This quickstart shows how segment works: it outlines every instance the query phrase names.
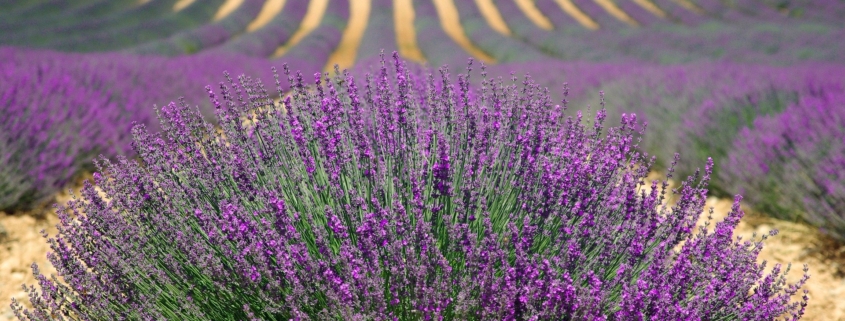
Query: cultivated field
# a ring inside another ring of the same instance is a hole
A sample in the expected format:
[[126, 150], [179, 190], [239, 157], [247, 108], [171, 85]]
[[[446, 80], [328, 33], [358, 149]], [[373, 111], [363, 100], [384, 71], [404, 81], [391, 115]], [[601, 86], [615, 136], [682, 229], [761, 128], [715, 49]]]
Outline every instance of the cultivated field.
[[845, 320], [845, 45], [845, 1], [833, 0], [8, 0], [0, 2], [0, 304], [0, 320], [289, 320], [542, 320], [603, 318], [609, 320]]

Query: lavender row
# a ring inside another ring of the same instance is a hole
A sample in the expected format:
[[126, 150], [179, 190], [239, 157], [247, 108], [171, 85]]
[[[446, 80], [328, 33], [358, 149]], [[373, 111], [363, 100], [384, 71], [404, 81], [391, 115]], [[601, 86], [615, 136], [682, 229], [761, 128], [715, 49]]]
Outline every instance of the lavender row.
[[428, 63], [435, 66], [446, 65], [461, 66], [465, 61], [464, 57], [470, 56], [446, 34], [441, 25], [436, 8], [432, 1], [413, 1], [415, 14], [414, 27], [417, 39], [418, 46]]
[[79, 16], [89, 19], [96, 19], [129, 9], [139, 2], [131, 0], [116, 0], [112, 1], [104, 0], [64, 1], [41, 1], [37, 3], [30, 2], [26, 7], [27, 1], [16, 1], [12, 3], [4, 3], [4, 10], [0, 15], [0, 30], [15, 30], [12, 28], [19, 28], [28, 26], [51, 27], [67, 26], [80, 22]]
[[177, 33], [166, 38], [140, 44], [127, 50], [133, 53], [167, 55], [191, 54], [229, 41], [245, 32], [250, 22], [254, 20], [261, 10], [264, 4], [265, 0], [245, 0], [237, 9], [221, 20], [205, 24], [198, 27]]
[[393, 13], [393, 0], [373, 0], [371, 4], [371, 9], [367, 20], [367, 24], [364, 35], [359, 45], [356, 55], [357, 61], [368, 60], [368, 58], [376, 58], [382, 50], [389, 52], [397, 50], [396, 35]]
[[466, 1], [457, 1], [455, 5], [458, 11], [460, 21], [467, 36], [471, 41], [486, 53], [495, 58], [497, 62], [514, 62], [538, 60], [547, 57], [535, 48], [508, 37], [504, 36], [493, 30], [482, 16], [479, 8], [474, 2]]
[[[623, 115], [619, 127], [605, 127], [605, 110], [590, 115], [569, 111], [565, 100], [556, 105], [543, 89], [528, 81], [522, 83], [485, 79], [480, 89], [470, 87], [467, 74], [458, 75], [456, 84], [446, 68], [433, 75], [411, 72], [396, 59], [362, 81], [347, 74], [306, 76], [284, 72], [293, 93], [276, 104], [261, 83], [245, 76], [221, 83], [218, 91], [206, 88], [221, 130], [204, 121], [197, 110], [180, 101], [160, 109], [161, 134], [150, 133], [143, 125], [133, 128], [134, 146], [143, 164], [123, 158], [100, 161], [100, 170], [77, 199], [60, 208], [61, 232], [49, 240], [53, 253], [48, 256], [62, 278], [44, 276], [33, 266], [40, 288], [28, 288], [32, 310], [13, 302], [14, 311], [20, 320], [58, 319], [299, 320], [446, 320], [645, 319], [654, 320], [707, 319], [742, 320], [800, 319], [809, 297], [793, 300], [808, 276], [791, 285], [782, 276], [790, 270], [777, 265], [770, 270], [755, 262], [763, 241], [734, 239], [732, 233], [742, 215], [738, 197], [730, 214], [711, 231], [694, 228], [705, 202], [712, 161], [700, 175], [686, 179], [681, 188], [670, 192], [666, 181], [645, 182], [651, 163], [637, 151], [640, 139], [635, 115]], [[680, 200], [670, 209], [663, 203], [670, 195]]]
[[755, 119], [753, 126], [743, 129], [730, 149], [721, 179], [731, 188], [757, 191], [749, 194], [749, 201], [757, 207], [786, 219], [800, 220], [821, 227], [822, 231], [840, 240], [845, 240], [845, 90], [840, 86], [823, 88], [810, 95], [805, 95], [780, 113]]
[[726, 24], [719, 22], [706, 22], [694, 27], [681, 27], [670, 24], [659, 24], [646, 28], [631, 29], [624, 32], [601, 29], [593, 31], [578, 26], [549, 31], [538, 28], [519, 15], [505, 15], [505, 19], [509, 24], [517, 39], [537, 48], [549, 56], [564, 60], [612, 61], [618, 62], [643, 61], [667, 64], [707, 61], [746, 62], [753, 63], [790, 64], [808, 61], [838, 62], [844, 60], [843, 52], [835, 45], [836, 41], [845, 35], [845, 28], [836, 28], [812, 22], [791, 22], [778, 24], [767, 22]]
[[289, 41], [300, 25], [307, 11], [307, 7], [306, 3], [298, 2], [286, 2], [282, 11], [263, 27], [226, 42], [223, 44], [205, 51], [215, 54], [226, 53], [235, 53], [249, 56], [264, 57], [269, 57], [280, 47]]
[[312, 31], [295, 46], [291, 48], [279, 58], [275, 58], [273, 61], [279, 63], [284, 62], [292, 66], [293, 70], [322, 70], [327, 63], [331, 54], [336, 50], [341, 41], [343, 33], [346, 28], [350, 15], [350, 2], [341, 0], [330, 0], [325, 13], [318, 28]]
[[[68, 54], [7, 48], [0, 48], [0, 72], [3, 78], [1, 101], [4, 113], [0, 118], [0, 155], [4, 155], [0, 161], [0, 196], [0, 210], [32, 209], [51, 197], [82, 169], [92, 169], [91, 159], [101, 153], [110, 157], [130, 151], [129, 121], [154, 125], [154, 105], [162, 105], [180, 93], [200, 90], [222, 71], [261, 73], [267, 64], [266, 60], [248, 58], [237, 56], [211, 56], [172, 58], [142, 57], [119, 54]], [[196, 95], [188, 98], [197, 99], [203, 95]], [[206, 115], [212, 115], [213, 111], [207, 110]]]
[[[124, 28], [128, 26], [136, 26], [155, 19], [172, 14], [172, 8], [175, 1], [151, 1], [141, 5], [129, 5], [119, 11], [100, 17], [93, 16], [89, 19], [80, 19], [80, 16], [72, 15], [70, 11], [68, 15], [56, 20], [69, 22], [56, 25], [51, 24], [42, 27], [36, 26], [11, 26], [0, 35], [2, 45], [10, 45], [53, 48], [52, 43], [71, 37], [76, 38], [81, 36], [107, 32], [112, 29]], [[209, 8], [204, 6], [192, 6], [193, 10]], [[223, 2], [221, 0], [214, 0], [215, 5]]]
[[[49, 47], [57, 50], [81, 52], [104, 51], [112, 51], [129, 47], [150, 41], [166, 38], [180, 31], [196, 28], [211, 23], [219, 7], [223, 4], [224, 0], [210, 0], [195, 3], [178, 12], [174, 12], [171, 5], [167, 7], [168, 11], [156, 16], [149, 16], [134, 23], [125, 23], [123, 19], [119, 21], [119, 25], [109, 25], [100, 30], [92, 32], [83, 28], [74, 28], [72, 32], [63, 33], [48, 42]], [[152, 1], [147, 4], [155, 3], [160, 1]]]

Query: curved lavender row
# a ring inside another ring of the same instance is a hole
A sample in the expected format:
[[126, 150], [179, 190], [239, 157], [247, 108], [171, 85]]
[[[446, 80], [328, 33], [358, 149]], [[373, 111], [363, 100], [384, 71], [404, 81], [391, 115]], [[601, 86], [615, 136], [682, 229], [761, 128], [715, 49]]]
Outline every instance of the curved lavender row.
[[[495, 5], [502, 17], [509, 30], [515, 35], [520, 38], [524, 38], [527, 35], [534, 34], [538, 32], [545, 31], [534, 24], [517, 5], [514, 1], [496, 1]], [[550, 13], [548, 12], [543, 12], [548, 17]], [[558, 7], [558, 11], [553, 13], [562, 13]], [[552, 25], [557, 29], [558, 25]], [[538, 5], [538, 9], [542, 10]]]
[[204, 52], [215, 54], [222, 53], [233, 53], [258, 57], [268, 57], [272, 55], [277, 48], [285, 44], [299, 27], [307, 11], [308, 4], [304, 2], [294, 1], [287, 1], [281, 12], [263, 27], [218, 46], [209, 49]]
[[[616, 112], [635, 112], [651, 124], [660, 124], [660, 126], [650, 126], [647, 134], [653, 137], [663, 137], [659, 142], [645, 143], [644, 148], [664, 160], [676, 151], [693, 158], [712, 157], [719, 163], [730, 157], [729, 148], [734, 144], [741, 129], [752, 125], [756, 118], [779, 113], [791, 103], [804, 96], [845, 85], [845, 67], [839, 65], [821, 64], [811, 64], [788, 67], [776, 67], [721, 63], [632, 69], [629, 75], [605, 82], [600, 86], [609, 94], [608, 107]], [[718, 171], [711, 186], [716, 192], [724, 194], [736, 190], [724, 180]], [[688, 175], [696, 170], [695, 166], [681, 164], [678, 168], [680, 175]], [[757, 190], [748, 190], [746, 194], [754, 198]], [[777, 217], [781, 213], [769, 213]], [[717, 170], [728, 167], [720, 166]]]
[[0, 14], [0, 26], [5, 26], [19, 24], [28, 20], [38, 21], [40, 19], [52, 18], [57, 16], [61, 16], [68, 11], [72, 11], [85, 6], [91, 2], [96, 2], [100, 0], [87, 0], [70, 2], [57, 0], [49, 1], [7, 1], [3, 3], [4, 9]]
[[383, 49], [387, 53], [397, 50], [395, 27], [393, 16], [393, 0], [372, 0], [370, 15], [367, 21], [367, 26], [364, 36], [361, 40], [358, 50], [356, 59], [359, 61], [377, 57]]
[[676, 2], [672, 0], [650, 0], [672, 17], [678, 19], [681, 24], [695, 26], [709, 19], [706, 12], [697, 12], [692, 9], [686, 8], [680, 5]]
[[[106, 32], [111, 29], [141, 24], [151, 19], [155, 19], [165, 15], [172, 14], [172, 8], [176, 0], [167, 0], [165, 1], [151, 1], [142, 5], [133, 7], [127, 10], [117, 12], [98, 18], [89, 20], [78, 17], [70, 17], [74, 23], [68, 25], [40, 28], [36, 27], [30, 28], [20, 28], [15, 32], [1, 35], [0, 45], [16, 45], [32, 47], [52, 47], [52, 42], [59, 41], [68, 37], [78, 37], [82, 35]], [[219, 4], [223, 0], [212, 0]]]
[[44, 5], [44, 2], [47, 2], [49, 0], [24, 0], [20, 1], [15, 1], [14, 3], [10, 3], [3, 12], [0, 12], [0, 17], [6, 18], [8, 16], [24, 16], [27, 12], [36, 11], [34, 8], [40, 5]]
[[[197, 56], [173, 58], [141, 57], [118, 54], [69, 54], [8, 48], [0, 48], [0, 69], [4, 86], [0, 86], [0, 104], [5, 112], [0, 118], [0, 156], [0, 210], [22, 210], [39, 206], [83, 169], [92, 169], [91, 159], [98, 154], [110, 156], [131, 152], [128, 121], [132, 120], [155, 128], [153, 106], [165, 104], [182, 92], [198, 91], [215, 79], [221, 71], [258, 73], [266, 77], [271, 76], [264, 68], [267, 64], [267, 60], [233, 56]], [[196, 93], [189, 99], [202, 99], [203, 95]], [[212, 115], [213, 111], [205, 109], [206, 115]]]
[[63, 37], [50, 43], [51, 48], [69, 51], [107, 51], [126, 48], [142, 43], [168, 37], [180, 31], [196, 28], [210, 22], [219, 8], [220, 0], [210, 0], [193, 4], [178, 12], [169, 12], [158, 17], [152, 17], [135, 24], [125, 24], [119, 27], [112, 27], [95, 33], [83, 33], [72, 36]]
[[[536, 6], [549, 20], [555, 28], [557, 30], [566, 30], [572, 28], [574, 29], [579, 28], [584, 28], [574, 18], [565, 12], [555, 0], [535, 0], [534, 2]], [[505, 4], [512, 5], [510, 1], [497, 1], [496, 3], [502, 12], [506, 9], [502, 8]], [[504, 18], [509, 18], [509, 15], [505, 15]], [[510, 28], [515, 28], [515, 25]]]
[[165, 38], [145, 43], [126, 49], [127, 52], [141, 54], [151, 54], [170, 55], [191, 54], [223, 43], [244, 32], [249, 24], [260, 12], [264, 4], [265, 0], [245, 0], [237, 9], [221, 20], [202, 25], [197, 28], [180, 32]]
[[571, 2], [581, 9], [586, 14], [599, 24], [601, 28], [610, 30], [627, 29], [633, 28], [632, 26], [628, 25], [609, 14], [607, 11], [600, 6], [593, 0], [571, 0]]
[[272, 61], [279, 63], [285, 63], [294, 71], [321, 70], [327, 63], [329, 57], [341, 41], [342, 34], [346, 27], [350, 14], [349, 2], [346, 0], [331, 0], [321, 22], [320, 26], [309, 34], [299, 43], [281, 57]]
[[99, 152], [114, 156], [118, 150], [129, 150], [128, 126], [122, 131], [115, 127], [97, 125], [102, 124], [125, 124], [128, 120], [118, 106], [108, 98], [108, 94], [78, 84], [73, 76], [60, 68], [46, 64], [10, 63], [4, 60], [0, 65], [0, 108], [3, 112], [0, 116], [0, 186], [0, 210], [18, 209], [41, 203], [58, 189], [66, 185], [87, 160], [93, 159]]
[[480, 48], [493, 57], [500, 63], [537, 60], [548, 57], [533, 47], [517, 40], [504, 36], [493, 30], [482, 16], [480, 10], [474, 1], [455, 1], [455, 5], [458, 11], [460, 17], [460, 21], [468, 38], [472, 40]]
[[768, 5], [764, 1], [756, 0], [738, 0], [735, 2], [736, 10], [738, 11], [759, 20], [771, 22], [776, 22], [789, 19], [787, 13], [782, 13], [777, 11], [775, 6]]
[[636, 4], [632, 1], [616, 1], [615, 3], [617, 7], [627, 14], [631, 18], [639, 23], [641, 27], [645, 27], [646, 28], [655, 24], [670, 24], [673, 22], [663, 18], [657, 16], [641, 7], [640, 5]]
[[799, 102], [788, 107], [782, 113], [756, 119], [752, 129], [746, 128], [740, 132], [727, 157], [721, 179], [730, 187], [742, 190], [756, 190], [747, 200], [755, 207], [785, 219], [802, 220], [819, 227], [828, 234], [840, 240], [845, 240], [845, 92], [840, 87], [802, 96]]
[[[845, 3], [837, 0], [793, 0], [791, 3], [785, 4], [784, 9], [788, 11], [792, 17], [793, 16], [806, 17], [807, 19], [824, 21], [841, 26], [842, 18], [845, 14]], [[773, 5], [784, 5], [783, 3], [771, 0], [765, 0], [768, 2], [774, 2]]]
[[79, 17], [86, 17], [86, 19], [95, 19], [128, 9], [138, 4], [137, 0], [89, 0], [85, 1], [60, 1], [46, 2], [15, 13], [8, 10], [4, 3], [4, 10], [0, 19], [0, 30], [7, 32], [16, 28], [28, 27], [30, 28], [37, 27], [41, 28], [48, 27], [52, 28], [64, 25], [70, 25], [75, 23], [79, 23]]
[[836, 28], [809, 22], [794, 21], [787, 24], [706, 23], [693, 27], [683, 27], [664, 25], [634, 29], [625, 33], [608, 30], [591, 31], [575, 30], [548, 31], [538, 30], [523, 38], [556, 58], [571, 60], [630, 61], [634, 60], [665, 63], [682, 63], [700, 61], [723, 61], [776, 64], [780, 65], [811, 61], [839, 62], [845, 60], [845, 53], [836, 46], [837, 40], [845, 36], [845, 28]]
[[[564, 60], [610, 60], [610, 56], [605, 55], [605, 50], [592, 44], [585, 43], [578, 37], [599, 36], [595, 31], [588, 30], [578, 25], [572, 25], [561, 28], [555, 25], [555, 30], [550, 31], [541, 29], [530, 21], [513, 1], [499, 1], [497, 5], [505, 21], [515, 37], [526, 43], [530, 44], [546, 54]], [[558, 6], [556, 14], [564, 14]]]
[[[441, 79], [412, 77], [397, 60], [394, 74], [384, 69], [363, 84], [347, 74], [331, 79], [316, 78], [314, 91], [293, 79], [294, 93], [279, 104], [273, 103], [264, 86], [246, 77], [220, 84], [220, 96], [208, 88], [222, 131], [204, 122], [193, 107], [172, 103], [161, 109], [162, 135], [148, 133], [142, 125], [134, 129], [135, 146], [144, 165], [125, 159], [102, 161], [102, 172], [83, 188], [80, 198], [60, 208], [61, 234], [49, 241], [54, 252], [48, 256], [63, 278], [43, 276], [32, 266], [41, 289], [29, 288], [33, 310], [25, 310], [13, 300], [13, 310], [20, 320], [47, 319], [54, 315], [90, 320], [137, 319], [212, 320], [418, 320], [679, 319], [770, 320], [781, 316], [799, 319], [808, 300], [790, 301], [809, 276], [787, 285], [780, 264], [768, 274], [756, 262], [762, 240], [735, 241], [732, 233], [742, 215], [738, 196], [730, 215], [709, 234], [705, 228], [692, 231], [705, 203], [712, 161], [700, 180], [691, 177], [669, 196], [668, 182], [651, 181], [650, 193], [642, 191], [650, 165], [637, 151], [636, 116], [623, 116], [620, 127], [604, 128], [605, 111], [598, 111], [592, 120], [551, 102], [540, 87], [487, 81], [481, 91], [472, 91], [461, 74], [456, 85], [444, 69]], [[680, 199], [671, 209], [661, 204], [670, 196]]]
[[693, 2], [706, 11], [710, 15], [715, 16], [723, 19], [726, 12], [730, 11], [728, 7], [725, 5], [726, 3], [719, 0], [697, 0]]
[[414, 27], [416, 34], [418, 46], [424, 55], [428, 64], [437, 66], [444, 65], [459, 66], [466, 63], [466, 60], [457, 57], [464, 57], [468, 54], [446, 34], [441, 25], [437, 11], [432, 1], [413, 1], [415, 14]]

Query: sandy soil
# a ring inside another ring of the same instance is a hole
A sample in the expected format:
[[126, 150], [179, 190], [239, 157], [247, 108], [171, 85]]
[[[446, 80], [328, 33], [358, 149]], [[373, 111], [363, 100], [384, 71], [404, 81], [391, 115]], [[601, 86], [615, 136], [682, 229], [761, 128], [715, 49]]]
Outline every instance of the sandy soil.
[[10, 215], [0, 212], [0, 224], [6, 229], [6, 236], [0, 236], [0, 320], [15, 320], [10, 307], [11, 298], [15, 298], [20, 301], [27, 301], [27, 295], [22, 288], [22, 284], [33, 285], [37, 282], [32, 274], [31, 266], [33, 262], [37, 263], [42, 273], [47, 274], [56, 274], [55, 270], [46, 257], [46, 253], [50, 250], [46, 240], [41, 235], [40, 231], [44, 230], [50, 235], [55, 235], [58, 221], [55, 212], [50, 211], [40, 218], [30, 215]]
[[[803, 264], [809, 264], [811, 277], [805, 288], [809, 290], [810, 301], [804, 320], [845, 320], [845, 258], [845, 245], [838, 244], [830, 239], [817, 233], [816, 229], [798, 224], [768, 218], [757, 214], [749, 213], [743, 218], [736, 231], [736, 235], [742, 235], [746, 240], [754, 233], [761, 235], [772, 229], [779, 229], [779, 234], [767, 241], [759, 259], [768, 261], [770, 267], [774, 262], [793, 263], [793, 269], [787, 279], [792, 282], [800, 278]], [[11, 298], [25, 299], [26, 295], [21, 288], [21, 283], [34, 284], [35, 281], [31, 273], [30, 265], [35, 261], [45, 273], [55, 273], [55, 269], [47, 262], [45, 255], [49, 248], [39, 232], [44, 229], [51, 235], [55, 235], [57, 218], [54, 212], [48, 211], [43, 218], [37, 219], [30, 215], [7, 215], [0, 212], [0, 224], [6, 227], [7, 235], [0, 243], [0, 311], [0, 320], [13, 320], [9, 303]], [[709, 198], [707, 207], [714, 207], [714, 219], [719, 220], [727, 214], [732, 204], [730, 199]], [[63, 201], [68, 200], [68, 195], [59, 195], [58, 200]], [[702, 219], [702, 223], [706, 218], [706, 214]]]
[[[818, 229], [799, 224], [773, 219], [748, 211], [735, 230], [735, 236], [743, 236], [743, 239], [749, 239], [755, 232], [758, 237], [776, 228], [780, 233], [765, 242], [758, 261], [767, 260], [769, 270], [774, 263], [792, 263], [792, 270], [786, 279], [790, 282], [794, 282], [801, 278], [803, 265], [808, 263], [810, 278], [804, 289], [809, 290], [810, 301], [803, 320], [845, 320], [845, 245], [839, 244], [831, 239], [818, 233]], [[710, 198], [707, 205], [714, 208], [714, 220], [719, 221], [727, 215], [733, 202], [729, 199]]]

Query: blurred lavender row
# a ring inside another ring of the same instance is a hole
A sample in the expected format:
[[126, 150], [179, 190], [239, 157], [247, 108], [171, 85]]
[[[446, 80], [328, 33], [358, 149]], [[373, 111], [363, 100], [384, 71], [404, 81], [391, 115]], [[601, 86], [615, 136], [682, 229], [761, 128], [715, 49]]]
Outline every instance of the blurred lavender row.
[[729, 152], [721, 179], [729, 184], [727, 188], [748, 193], [750, 201], [768, 213], [787, 219], [800, 219], [819, 227], [828, 234], [845, 242], [845, 94], [842, 87], [823, 89], [811, 95], [806, 95], [780, 113], [756, 119], [752, 127], [742, 129]]
[[0, 94], [0, 105], [4, 112], [0, 117], [0, 200], [0, 210], [30, 209], [53, 195], [83, 169], [91, 169], [91, 160], [101, 153], [110, 157], [131, 152], [129, 130], [133, 121], [152, 125], [155, 118], [154, 105], [161, 106], [179, 97], [184, 92], [194, 92], [189, 98], [197, 99], [204, 96], [195, 92], [216, 81], [224, 69], [234, 73], [249, 72], [269, 77], [268, 61], [232, 55], [185, 57], [171, 59], [160, 57], [143, 57], [120, 54], [71, 54], [0, 47], [0, 74], [3, 78]]

